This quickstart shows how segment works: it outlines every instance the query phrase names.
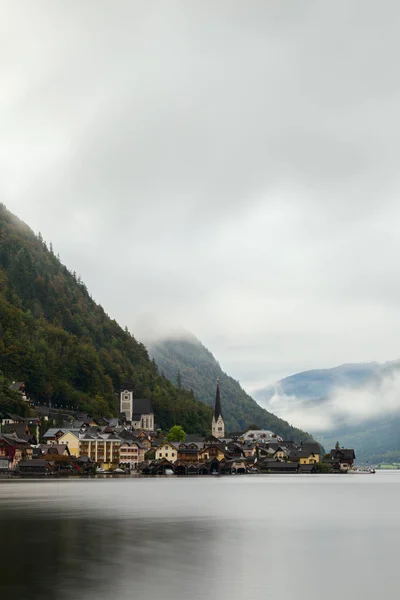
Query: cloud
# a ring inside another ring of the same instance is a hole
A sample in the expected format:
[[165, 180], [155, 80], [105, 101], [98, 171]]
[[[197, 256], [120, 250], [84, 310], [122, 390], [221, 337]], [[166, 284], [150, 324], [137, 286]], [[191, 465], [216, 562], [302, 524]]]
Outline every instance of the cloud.
[[82, 276], [92, 294], [114, 318], [134, 331], [146, 315], [191, 330], [212, 350], [226, 370], [250, 389], [257, 382], [268, 383], [302, 369], [357, 361], [386, 360], [397, 356], [400, 331], [398, 265], [400, 208], [397, 201], [400, 186], [398, 160], [400, 82], [398, 72], [400, 8], [397, 2], [352, 1], [332, 4], [311, 1], [278, 3], [230, 1], [191, 3], [185, 1], [121, 2], [116, 6], [102, 0], [51, 4], [39, 0], [5, 4], [0, 7], [2, 89], [0, 95], [0, 199], [52, 243], [65, 263]]
[[400, 413], [400, 371], [392, 370], [379, 378], [375, 378], [366, 384], [357, 388], [337, 386], [326, 399], [320, 401], [307, 399], [285, 394], [277, 384], [274, 394], [265, 406], [270, 411], [287, 420], [292, 424], [305, 430], [317, 433], [333, 429], [341, 425], [354, 426], [370, 420]]

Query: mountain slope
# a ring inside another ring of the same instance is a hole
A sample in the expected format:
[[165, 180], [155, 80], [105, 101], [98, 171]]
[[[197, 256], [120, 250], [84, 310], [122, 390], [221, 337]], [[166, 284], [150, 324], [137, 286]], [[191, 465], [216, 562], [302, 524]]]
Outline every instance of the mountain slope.
[[208, 433], [211, 421], [211, 410], [195, 400], [191, 393], [176, 388], [164, 377], [159, 375], [156, 366], [149, 358], [146, 348], [108, 316], [103, 309], [92, 300], [83, 282], [63, 266], [50, 247], [26, 225], [0, 204], [0, 370], [6, 378], [25, 381], [29, 395], [38, 402], [45, 402], [87, 410], [94, 414], [115, 414], [117, 410], [116, 394], [125, 380], [132, 382], [137, 396], [146, 396], [152, 399], [157, 423], [164, 429], [178, 422], [189, 432]]
[[334, 429], [319, 433], [318, 438], [325, 447], [331, 449], [335, 444], [339, 439], [342, 446], [351, 447], [355, 449], [358, 462], [367, 462], [371, 464], [391, 463], [395, 462], [400, 464], [400, 415], [388, 415], [361, 423], [345, 425]]
[[261, 427], [272, 430], [286, 439], [292, 439], [296, 441], [303, 441], [311, 438], [308, 434], [291, 426], [286, 422], [262, 408], [242, 389], [239, 383], [222, 371], [221, 367], [212, 354], [193, 336], [186, 336], [185, 339], [169, 339], [148, 343], [149, 353], [169, 380], [176, 382], [185, 388], [192, 389], [196, 397], [209, 406], [214, 406], [216, 381], [219, 377], [220, 383], [223, 415], [225, 420], [227, 431], [238, 431], [242, 430], [251, 424], [256, 424]]

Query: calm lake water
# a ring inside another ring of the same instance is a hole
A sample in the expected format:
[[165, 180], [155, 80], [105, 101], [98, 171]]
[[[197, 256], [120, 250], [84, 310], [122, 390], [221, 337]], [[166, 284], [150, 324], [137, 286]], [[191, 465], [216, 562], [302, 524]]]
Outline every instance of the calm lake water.
[[380, 472], [375, 475], [319, 476], [284, 475], [201, 478], [115, 479], [48, 481], [0, 481], [0, 522], [1, 532], [0, 599], [112, 600], [169, 600], [214, 598], [231, 600], [251, 598], [289, 600], [376, 600], [385, 596], [399, 597], [400, 472]]

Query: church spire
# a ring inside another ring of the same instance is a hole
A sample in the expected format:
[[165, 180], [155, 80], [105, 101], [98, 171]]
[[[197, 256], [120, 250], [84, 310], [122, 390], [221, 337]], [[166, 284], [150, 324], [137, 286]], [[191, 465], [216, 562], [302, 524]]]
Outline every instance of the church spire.
[[220, 394], [219, 383], [219, 379], [217, 379], [216, 395], [214, 413], [212, 419], [212, 435], [217, 438], [224, 438], [225, 432], [225, 426], [224, 421], [222, 415]]
[[215, 404], [215, 408], [214, 413], [216, 421], [220, 415], [222, 417], [221, 403], [220, 396], [219, 383], [219, 379], [217, 379], [216, 396]]

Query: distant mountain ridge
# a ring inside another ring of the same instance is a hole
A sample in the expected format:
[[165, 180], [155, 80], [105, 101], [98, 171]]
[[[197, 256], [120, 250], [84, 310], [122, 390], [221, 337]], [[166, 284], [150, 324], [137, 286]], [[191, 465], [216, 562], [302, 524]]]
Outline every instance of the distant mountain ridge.
[[147, 345], [150, 355], [156, 362], [160, 370], [170, 381], [194, 392], [195, 397], [206, 405], [212, 406], [215, 399], [216, 379], [220, 380], [222, 411], [227, 431], [241, 431], [252, 424], [256, 424], [260, 427], [274, 431], [285, 439], [292, 439], [298, 442], [309, 440], [311, 436], [303, 431], [294, 427], [261, 407], [242, 388], [238, 382], [224, 372], [211, 352], [193, 335], [186, 335], [181, 338], [172, 338], [159, 341], [148, 341]]
[[[342, 445], [354, 447], [358, 462], [383, 463], [400, 462], [400, 360], [396, 360], [383, 363], [376, 362], [344, 364], [333, 368], [304, 371], [285, 378], [272, 385], [267, 386], [255, 392], [254, 396], [264, 407], [276, 410], [279, 414], [298, 412], [326, 415], [331, 413], [334, 417], [332, 426], [325, 430], [313, 431], [325, 448], [329, 449], [339, 440]], [[361, 415], [363, 403], [371, 402], [372, 397], [376, 410], [374, 415]], [[335, 410], [335, 400], [345, 398], [342, 402], [342, 412]], [[352, 402], [361, 402], [361, 406], [355, 406], [353, 411]], [[395, 398], [399, 398], [397, 411]], [[286, 407], [281, 413], [280, 406]], [[388, 394], [391, 402], [387, 403]]]
[[274, 394], [277, 390], [289, 396], [294, 395], [299, 398], [312, 399], [319, 399], [330, 395], [334, 389], [340, 386], [358, 386], [369, 381], [373, 377], [378, 375], [390, 365], [395, 363], [382, 363], [373, 362], [369, 363], [347, 363], [331, 368], [307, 370], [287, 377], [279, 381], [273, 385], [269, 385], [254, 392], [253, 394], [256, 400], [263, 403], [268, 401]]

